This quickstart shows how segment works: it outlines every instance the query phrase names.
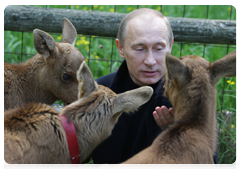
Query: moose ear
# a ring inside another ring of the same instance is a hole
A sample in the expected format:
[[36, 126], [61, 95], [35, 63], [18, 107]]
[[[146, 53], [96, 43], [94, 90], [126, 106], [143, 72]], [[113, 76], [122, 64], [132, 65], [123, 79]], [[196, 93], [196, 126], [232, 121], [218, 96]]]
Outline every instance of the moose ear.
[[153, 93], [153, 89], [149, 86], [145, 86], [119, 94], [114, 98], [113, 103], [113, 113], [119, 115], [119, 113], [124, 112], [131, 112], [136, 110], [140, 106], [148, 101], [151, 97]]
[[51, 35], [43, 31], [38, 29], [34, 29], [33, 34], [34, 40], [34, 44], [36, 51], [46, 59], [47, 58], [51, 55], [51, 53], [55, 48], [55, 41]]
[[178, 58], [169, 54], [170, 53], [166, 53], [165, 58], [165, 65], [167, 78], [171, 80], [175, 79], [180, 83], [186, 80], [187, 74], [187, 68], [183, 62]]
[[216, 83], [223, 77], [235, 77], [236, 75], [236, 51], [233, 51], [222, 58], [210, 64], [210, 68], [212, 76], [214, 83]]
[[71, 22], [66, 18], [63, 18], [63, 23], [62, 38], [62, 42], [68, 43], [74, 46], [76, 40], [77, 34], [77, 32], [75, 28]]
[[96, 91], [97, 91], [98, 87], [98, 86], [94, 79], [90, 69], [89, 68], [86, 64], [85, 61], [83, 61], [80, 66], [77, 72], [77, 78], [79, 85], [78, 84], [79, 88], [78, 87], [79, 92], [78, 97], [79, 99], [83, 97], [88, 96], [91, 92]]

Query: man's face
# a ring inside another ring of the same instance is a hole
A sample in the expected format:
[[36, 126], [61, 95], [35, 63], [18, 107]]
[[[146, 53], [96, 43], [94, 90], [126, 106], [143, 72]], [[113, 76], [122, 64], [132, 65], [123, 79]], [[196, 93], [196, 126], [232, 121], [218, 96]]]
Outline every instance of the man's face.
[[164, 56], [166, 52], [171, 53], [172, 44], [169, 44], [167, 33], [167, 27], [162, 18], [156, 17], [145, 16], [140, 17], [136, 17], [130, 20], [128, 24], [127, 31], [124, 41], [124, 48], [120, 43], [117, 38], [116, 42], [120, 56], [126, 60], [128, 69], [131, 77], [133, 81], [137, 84], [141, 86], [155, 84], [161, 79], [165, 72], [164, 65]]

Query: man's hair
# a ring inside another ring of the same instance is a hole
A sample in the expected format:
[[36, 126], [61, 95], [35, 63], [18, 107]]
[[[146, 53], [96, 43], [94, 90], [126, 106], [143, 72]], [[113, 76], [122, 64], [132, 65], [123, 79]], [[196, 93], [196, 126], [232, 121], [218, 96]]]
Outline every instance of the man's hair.
[[117, 36], [117, 40], [118, 38], [122, 46], [124, 46], [124, 39], [127, 33], [127, 26], [129, 21], [136, 16], [145, 13], [150, 12], [163, 19], [167, 27], [167, 34], [169, 41], [169, 45], [171, 45], [173, 38], [173, 34], [171, 26], [167, 18], [160, 12], [152, 9], [146, 8], [142, 8], [135, 10], [126, 15], [122, 20], [120, 24]]

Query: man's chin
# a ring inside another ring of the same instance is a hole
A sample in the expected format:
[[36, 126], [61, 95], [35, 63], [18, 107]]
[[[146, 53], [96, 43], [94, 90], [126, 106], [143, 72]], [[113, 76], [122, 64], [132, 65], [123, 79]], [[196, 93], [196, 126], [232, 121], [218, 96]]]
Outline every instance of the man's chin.
[[156, 84], [160, 79], [159, 80], [153, 79], [145, 79], [142, 81], [140, 82], [144, 85], [141, 86], [150, 86]]

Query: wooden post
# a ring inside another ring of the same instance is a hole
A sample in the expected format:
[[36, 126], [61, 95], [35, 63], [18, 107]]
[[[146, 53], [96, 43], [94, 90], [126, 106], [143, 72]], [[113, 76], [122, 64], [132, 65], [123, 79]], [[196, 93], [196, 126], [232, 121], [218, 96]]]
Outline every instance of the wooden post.
[[[69, 19], [73, 24], [77, 30], [78, 34], [91, 35], [111, 37], [116, 37], [119, 25], [122, 19], [126, 14], [109, 12], [89, 11], [66, 9], [42, 8], [26, 6], [6, 6], [4, 13], [4, 30], [19, 31], [23, 31], [30, 32], [37, 28], [47, 32], [62, 33], [62, 18], [65, 17]], [[236, 21], [222, 20], [195, 19], [189, 18], [182, 18], [168, 17], [171, 24], [174, 36], [174, 41], [189, 42], [205, 43], [220, 44], [236, 44]]]

